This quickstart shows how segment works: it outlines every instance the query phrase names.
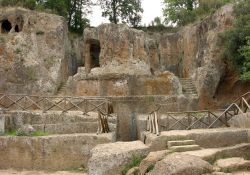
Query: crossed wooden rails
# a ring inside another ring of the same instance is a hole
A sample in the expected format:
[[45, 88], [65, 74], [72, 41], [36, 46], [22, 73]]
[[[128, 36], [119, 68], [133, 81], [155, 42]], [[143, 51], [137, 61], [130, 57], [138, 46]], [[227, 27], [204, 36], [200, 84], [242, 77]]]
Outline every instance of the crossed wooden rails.
[[[217, 126], [217, 127], [221, 125], [223, 126], [230, 127], [229, 123], [227, 122], [235, 116], [241, 114], [243, 114], [250, 111], [250, 92], [247, 92], [234, 101], [234, 102], [225, 109], [221, 110], [213, 111], [208, 110], [198, 111], [175, 112], [170, 112], [166, 113], [166, 114], [168, 121], [166, 122], [170, 124], [169, 119], [171, 119], [176, 122], [168, 126], [163, 125], [159, 120], [157, 113], [164, 105], [162, 104], [158, 105], [157, 109], [149, 113], [147, 121], [147, 131], [158, 135], [160, 134], [159, 127], [160, 126], [166, 128], [168, 129], [166, 130], [175, 130], [177, 125], [179, 125], [182, 127], [181, 129], [189, 130], [192, 129], [199, 124], [203, 124], [203, 128], [213, 128]], [[177, 116], [181, 116], [182, 117], [177, 117]]]
[[89, 115], [90, 112], [98, 112], [98, 127], [97, 134], [104, 133], [108, 133], [110, 130], [108, 124], [108, 118], [112, 112], [110, 109], [112, 108], [110, 101], [108, 99], [96, 97], [74, 97], [66, 96], [68, 97], [50, 96], [41, 96], [21, 94], [6, 94], [0, 93], [0, 108], [7, 110], [13, 110], [30, 111], [39, 110], [45, 113], [49, 111], [61, 111], [62, 113], [66, 113], [70, 111], [81, 111], [85, 115]]

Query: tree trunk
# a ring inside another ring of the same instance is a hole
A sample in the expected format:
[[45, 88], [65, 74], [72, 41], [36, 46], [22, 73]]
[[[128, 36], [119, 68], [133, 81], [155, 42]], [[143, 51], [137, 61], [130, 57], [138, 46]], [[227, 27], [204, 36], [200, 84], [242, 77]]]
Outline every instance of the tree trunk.
[[115, 0], [113, 0], [112, 3], [112, 9], [113, 13], [112, 22], [116, 24], [118, 23], [117, 16], [117, 7], [116, 9], [117, 5], [117, 1]]
[[187, 0], [187, 10], [192, 11], [193, 9], [193, 1], [195, 0]]

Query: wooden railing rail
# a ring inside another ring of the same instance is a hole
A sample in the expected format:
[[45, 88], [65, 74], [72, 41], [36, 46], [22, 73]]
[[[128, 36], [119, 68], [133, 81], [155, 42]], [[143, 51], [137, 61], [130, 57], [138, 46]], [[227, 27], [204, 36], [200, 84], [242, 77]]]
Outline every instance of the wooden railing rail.
[[96, 112], [100, 111], [103, 113], [108, 113], [108, 109], [110, 104], [110, 102], [108, 99], [96, 97], [72, 97], [68, 96], [64, 97], [52, 96], [40, 96], [21, 94], [0, 94], [0, 108], [2, 108], [6, 110], [20, 110], [24, 111], [35, 110], [40, 110], [44, 112], [44, 113], [50, 111], [60, 111], [63, 113], [71, 111], [77, 111], [75, 110], [82, 111], [84, 115], [85, 113], [87, 116], [89, 112]]
[[110, 102], [107, 98], [93, 97], [75, 97], [67, 96], [63, 97], [53, 96], [39, 96], [35, 95], [17, 94], [6, 94], [0, 93], [0, 108], [7, 110], [11, 110], [32, 111], [37, 110], [41, 111], [45, 113], [49, 111], [61, 111], [62, 113], [66, 113], [70, 111], [81, 111], [83, 115], [89, 115], [90, 112], [98, 112], [98, 125], [97, 134], [110, 132], [108, 121], [108, 117], [111, 116], [111, 111], [112, 107]]
[[[159, 132], [155, 132], [157, 127], [159, 131], [160, 126], [161, 127], [168, 129], [166, 130], [182, 129], [191, 130], [189, 129], [197, 128], [197, 126], [202, 126], [202, 128], [212, 128], [220, 126], [223, 126], [230, 127], [229, 123], [227, 122], [230, 120], [235, 116], [239, 114], [243, 114], [247, 112], [250, 112], [250, 92], [247, 92], [235, 100], [234, 100], [232, 104], [225, 109], [221, 109], [214, 111], [207, 110], [195, 111], [174, 112], [170, 112], [164, 113], [167, 120], [168, 125], [167, 126], [159, 122], [160, 118], [158, 118], [157, 112], [162, 108], [164, 108], [165, 104], [157, 104], [157, 105], [156, 109], [149, 113], [147, 121], [147, 131], [151, 131], [149, 132], [159, 135]], [[170, 121], [171, 119], [172, 123]], [[155, 125], [157, 124], [158, 126]]]

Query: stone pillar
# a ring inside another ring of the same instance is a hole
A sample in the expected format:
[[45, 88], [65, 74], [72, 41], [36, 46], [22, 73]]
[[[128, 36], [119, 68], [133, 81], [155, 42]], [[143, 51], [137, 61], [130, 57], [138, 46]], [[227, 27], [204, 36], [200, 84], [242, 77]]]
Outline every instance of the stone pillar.
[[91, 66], [91, 61], [90, 48], [90, 44], [88, 43], [86, 43], [85, 50], [85, 67], [86, 73], [90, 73], [92, 67]]

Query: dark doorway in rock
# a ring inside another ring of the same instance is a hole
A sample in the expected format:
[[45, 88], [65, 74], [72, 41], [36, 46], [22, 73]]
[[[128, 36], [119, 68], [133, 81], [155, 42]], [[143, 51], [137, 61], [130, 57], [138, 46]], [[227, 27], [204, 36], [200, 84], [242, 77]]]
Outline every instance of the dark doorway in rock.
[[15, 32], [19, 32], [20, 30], [19, 31], [19, 26], [17, 24], [15, 27]]
[[7, 20], [3, 20], [5, 21], [2, 21], [1, 29], [1, 33], [9, 33], [12, 27], [11, 23]]
[[100, 67], [99, 58], [101, 49], [100, 46], [100, 42], [98, 41], [93, 41], [95, 42], [91, 42], [90, 47], [90, 53], [91, 61], [91, 65], [92, 69], [94, 67]]

